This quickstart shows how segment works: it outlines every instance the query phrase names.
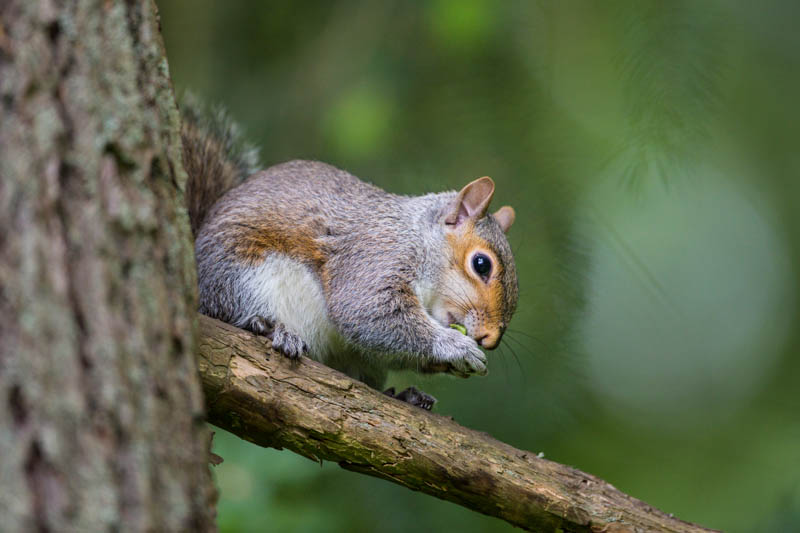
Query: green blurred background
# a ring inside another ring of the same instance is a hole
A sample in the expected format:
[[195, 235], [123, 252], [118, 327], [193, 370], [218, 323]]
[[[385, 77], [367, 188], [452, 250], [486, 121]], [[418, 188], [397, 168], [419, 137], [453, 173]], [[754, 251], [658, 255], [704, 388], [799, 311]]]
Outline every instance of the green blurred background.
[[[300, 157], [330, 162], [393, 192], [413, 194], [457, 188], [477, 177], [490, 174], [498, 184], [495, 205], [513, 204], [519, 216], [509, 236], [516, 253], [522, 297], [501, 349], [490, 353], [490, 376], [471, 380], [393, 375], [393, 385], [420, 384], [440, 400], [435, 410], [509, 443], [603, 477], [622, 490], [682, 518], [729, 531], [800, 531], [800, 331], [797, 327], [800, 261], [800, 113], [796, 102], [800, 93], [800, 4], [794, 1], [689, 1], [523, 2], [476, 0], [390, 1], [264, 1], [158, 0], [170, 66], [177, 90], [188, 89], [229, 109], [260, 147], [265, 165]], [[381, 481], [312, 462], [287, 452], [261, 449], [218, 430], [215, 450], [226, 459], [215, 471], [221, 493], [219, 521], [222, 532], [510, 531], [505, 523]]]

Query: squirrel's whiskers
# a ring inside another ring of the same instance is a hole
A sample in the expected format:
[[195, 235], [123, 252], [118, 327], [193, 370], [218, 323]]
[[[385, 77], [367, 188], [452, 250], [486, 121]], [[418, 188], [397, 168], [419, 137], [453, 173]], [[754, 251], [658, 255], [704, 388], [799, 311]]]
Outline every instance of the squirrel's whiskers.
[[[408, 369], [424, 373], [446, 372], [461, 377], [487, 374], [486, 357], [479, 346], [490, 349], [497, 347], [517, 305], [518, 291], [514, 259], [505, 234], [514, 221], [514, 210], [506, 205], [490, 215], [488, 209], [495, 187], [488, 176], [472, 181], [459, 191], [411, 197], [388, 193], [328, 164], [312, 161], [291, 161], [259, 171], [254, 155], [222, 113], [206, 114], [191, 102], [183, 108], [183, 163], [189, 175], [186, 195], [196, 245], [200, 312], [254, 332], [271, 336], [273, 347], [290, 357], [309, 356], [377, 388], [382, 386], [389, 370]], [[435, 399], [413, 388], [393, 396], [429, 409]], [[450, 327], [457, 323], [466, 335]]]

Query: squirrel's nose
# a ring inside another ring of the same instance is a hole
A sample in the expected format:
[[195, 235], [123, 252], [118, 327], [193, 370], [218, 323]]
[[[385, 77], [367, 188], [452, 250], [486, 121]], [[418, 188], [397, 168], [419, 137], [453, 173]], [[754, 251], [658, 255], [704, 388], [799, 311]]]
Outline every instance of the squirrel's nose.
[[499, 331], [491, 332], [493, 331], [488, 331], [481, 334], [475, 339], [478, 344], [484, 348], [491, 350], [497, 347], [499, 343], [500, 336]]

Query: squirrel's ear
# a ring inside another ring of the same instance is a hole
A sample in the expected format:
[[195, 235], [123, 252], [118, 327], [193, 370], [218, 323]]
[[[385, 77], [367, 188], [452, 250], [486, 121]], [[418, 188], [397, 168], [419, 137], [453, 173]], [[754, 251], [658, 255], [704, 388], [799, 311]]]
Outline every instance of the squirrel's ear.
[[449, 213], [445, 219], [445, 223], [449, 225], [460, 225], [464, 220], [473, 218], [478, 219], [485, 215], [494, 193], [494, 183], [490, 177], [482, 177], [469, 183], [460, 191], [450, 209]]
[[515, 219], [515, 213], [514, 209], [510, 206], [503, 206], [493, 214], [493, 216], [500, 226], [504, 233], [508, 231]]

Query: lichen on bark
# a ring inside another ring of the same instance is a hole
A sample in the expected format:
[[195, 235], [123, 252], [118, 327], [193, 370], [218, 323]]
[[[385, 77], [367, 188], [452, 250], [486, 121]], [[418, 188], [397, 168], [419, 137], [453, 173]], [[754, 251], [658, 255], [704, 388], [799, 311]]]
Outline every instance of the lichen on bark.
[[193, 358], [195, 331], [195, 279], [190, 231], [181, 196], [185, 175], [180, 165], [177, 115], [153, 2], [82, 0], [72, 2], [11, 0], [0, 3], [0, 222], [0, 444], [0, 513], [5, 531], [56, 530], [212, 530], [214, 490], [208, 469], [208, 432], [204, 423], [203, 399]]
[[384, 479], [504, 520], [528, 531], [634, 533], [657, 531], [680, 533], [699, 533], [712, 531], [680, 520], [623, 493], [597, 477], [504, 444], [486, 434], [460, 426], [451, 419], [402, 403], [319, 363], [306, 358], [294, 362], [273, 349], [268, 340], [207, 317], [200, 316], [198, 366], [204, 383], [209, 421], [259, 445], [290, 450], [316, 461], [334, 461], [346, 469]]

